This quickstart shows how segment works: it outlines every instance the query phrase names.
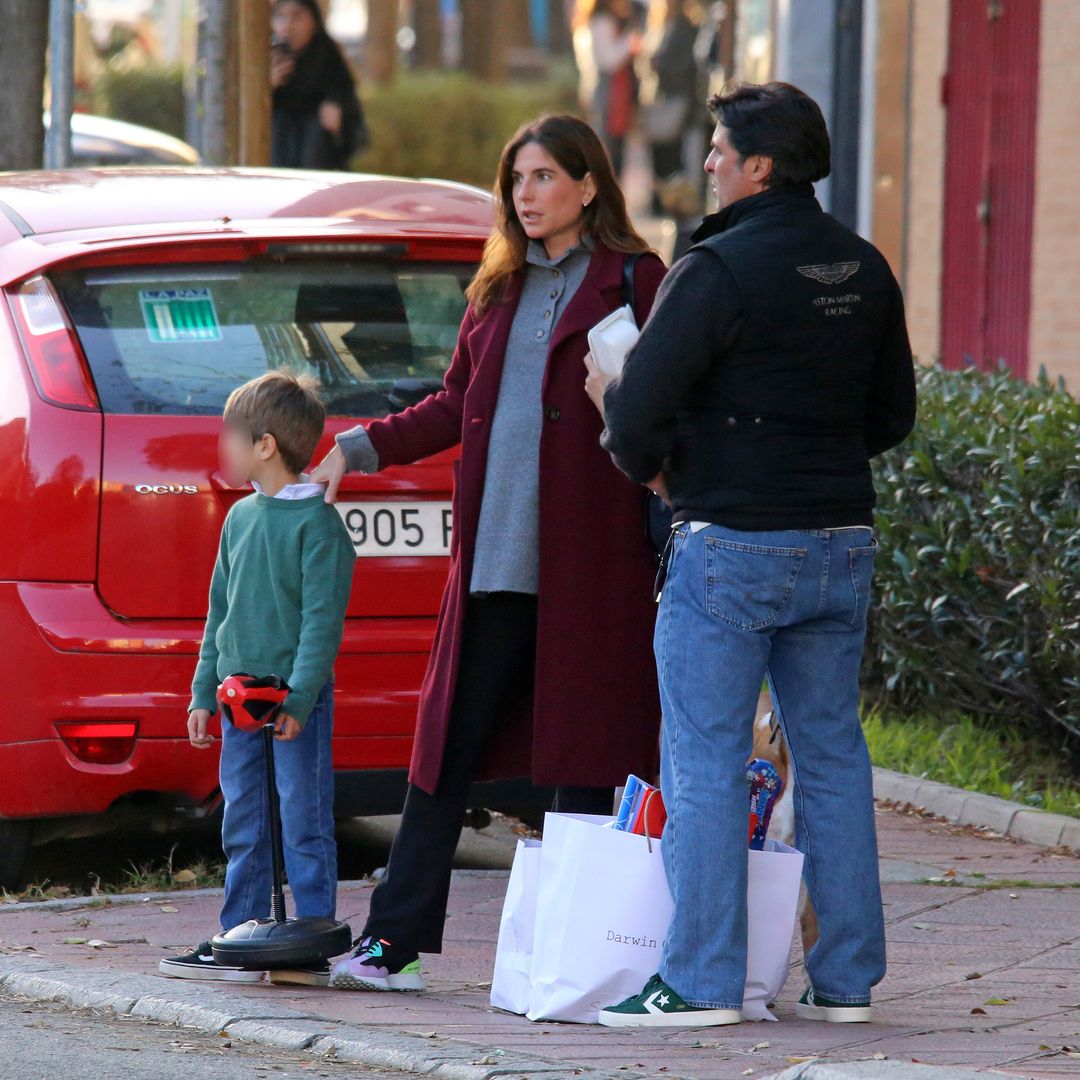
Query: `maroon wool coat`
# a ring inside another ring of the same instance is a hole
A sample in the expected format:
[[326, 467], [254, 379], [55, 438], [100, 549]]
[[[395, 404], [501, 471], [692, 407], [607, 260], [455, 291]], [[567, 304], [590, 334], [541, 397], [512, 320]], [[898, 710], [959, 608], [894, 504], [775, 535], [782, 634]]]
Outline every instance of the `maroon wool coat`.
[[[506, 719], [489, 748], [482, 779], [530, 775], [536, 785], [619, 785], [631, 771], [647, 777], [656, 773], [660, 711], [652, 644], [655, 611], [652, 590], [656, 561], [645, 532], [646, 491], [623, 476], [599, 444], [603, 424], [585, 391], [587, 331], [621, 303], [623, 256], [597, 243], [583, 280], [560, 318], [551, 339], [542, 390], [543, 424], [540, 449], [538, 625], [535, 688], [532, 700]], [[431, 793], [438, 783], [458, 671], [461, 633], [472, 570], [490, 434], [509, 333], [524, 280], [521, 272], [511, 279], [505, 299], [478, 317], [468, 310], [442, 390], [399, 414], [372, 422], [367, 428], [381, 467], [406, 464], [461, 444], [461, 459], [454, 464], [453, 531], [449, 571], [428, 668], [422, 687], [410, 775], [410, 782]], [[643, 255], [635, 269], [635, 301], [639, 324], [646, 318], [666, 268], [657, 256]]]

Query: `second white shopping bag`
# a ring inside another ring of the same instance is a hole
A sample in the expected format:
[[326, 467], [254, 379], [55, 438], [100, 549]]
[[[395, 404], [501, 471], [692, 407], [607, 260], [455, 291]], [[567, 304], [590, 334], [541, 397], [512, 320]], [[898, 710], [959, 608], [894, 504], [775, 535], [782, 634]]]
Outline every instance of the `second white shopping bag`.
[[540, 861], [528, 1018], [595, 1023], [600, 1009], [637, 992], [658, 967], [662, 943], [671, 917], [672, 903], [660, 855], [660, 841], [603, 827], [611, 818], [552, 814], [546, 814]]
[[520, 839], [517, 845], [501, 916], [495, 967], [491, 983], [490, 1002], [495, 1007], [521, 1014], [528, 1012], [531, 994], [531, 973], [541, 850], [541, 841], [533, 839]]

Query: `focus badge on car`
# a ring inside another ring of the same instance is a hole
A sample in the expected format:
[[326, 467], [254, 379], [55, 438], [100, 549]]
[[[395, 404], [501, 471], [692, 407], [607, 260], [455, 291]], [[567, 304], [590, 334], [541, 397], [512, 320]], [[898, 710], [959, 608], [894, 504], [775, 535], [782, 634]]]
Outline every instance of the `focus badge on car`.
[[134, 486], [134, 491], [138, 494], [198, 494], [199, 490], [198, 485], [186, 484], [173, 484], [138, 484]]

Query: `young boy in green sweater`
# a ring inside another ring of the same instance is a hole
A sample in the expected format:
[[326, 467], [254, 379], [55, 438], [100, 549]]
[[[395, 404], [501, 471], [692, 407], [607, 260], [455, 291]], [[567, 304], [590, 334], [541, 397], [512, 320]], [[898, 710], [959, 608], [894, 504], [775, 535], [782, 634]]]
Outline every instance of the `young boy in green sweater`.
[[[337, 875], [331, 749], [333, 710], [332, 668], [340, 646], [355, 557], [353, 545], [338, 512], [324, 501], [324, 488], [303, 476], [323, 432], [325, 413], [313, 380], [274, 370], [236, 389], [225, 404], [219, 454], [227, 481], [237, 486], [250, 481], [256, 492], [237, 502], [226, 515], [212, 579], [206, 629], [193, 682], [187, 729], [192, 746], [206, 750], [214, 744], [207, 725], [217, 709], [216, 686], [230, 674], [281, 675], [291, 689], [275, 721], [275, 757], [287, 875], [297, 915], [335, 918]], [[267, 835], [262, 740], [258, 732], [240, 732], [223, 717], [219, 776], [224, 803], [222, 839], [227, 865], [221, 924], [224, 932], [248, 920], [270, 915], [271, 855]], [[174, 977], [258, 982], [263, 974], [215, 963], [209, 942], [203, 942], [189, 953], [160, 961], [160, 973]], [[329, 968], [271, 973], [271, 981], [323, 985], [329, 981]]]

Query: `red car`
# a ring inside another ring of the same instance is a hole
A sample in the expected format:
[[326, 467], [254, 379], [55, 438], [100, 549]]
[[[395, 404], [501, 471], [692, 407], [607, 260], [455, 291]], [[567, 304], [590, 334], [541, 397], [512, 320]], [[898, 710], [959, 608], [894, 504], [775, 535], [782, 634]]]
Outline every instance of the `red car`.
[[[231, 489], [218, 471], [216, 450], [222, 405], [232, 388], [268, 369], [286, 365], [319, 376], [330, 416], [320, 458], [334, 435], [357, 421], [404, 408], [441, 386], [465, 306], [463, 295], [491, 226], [491, 203], [486, 193], [455, 183], [271, 170], [105, 169], [0, 176], [0, 604], [4, 648], [0, 677], [0, 882], [16, 881], [28, 843], [122, 821], [207, 815], [217, 805], [217, 757], [188, 747], [185, 717], [220, 527], [228, 507], [249, 489]], [[452, 453], [346, 481], [339, 506], [359, 556], [337, 676], [335, 748], [339, 814], [384, 813], [400, 809], [419, 692], [448, 565]]]

